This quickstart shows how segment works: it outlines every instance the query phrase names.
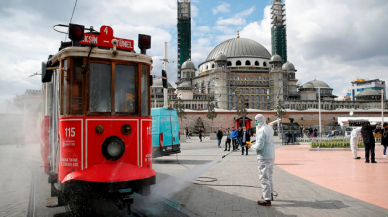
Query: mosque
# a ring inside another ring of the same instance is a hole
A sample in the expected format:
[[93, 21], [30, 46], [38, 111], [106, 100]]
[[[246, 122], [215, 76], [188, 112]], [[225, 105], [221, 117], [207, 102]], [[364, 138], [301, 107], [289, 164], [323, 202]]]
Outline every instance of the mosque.
[[[375, 91], [365, 90], [361, 92], [355, 101], [336, 101], [337, 96], [333, 95], [333, 89], [325, 82], [315, 79], [304, 84], [298, 84], [297, 70], [293, 63], [288, 61], [285, 16], [285, 4], [280, 0], [274, 0], [271, 10], [271, 31], [272, 53], [257, 41], [240, 37], [238, 33], [236, 38], [229, 39], [216, 46], [209, 54], [206, 59], [196, 67], [189, 58], [177, 67], [179, 71], [175, 90], [169, 83], [168, 96], [169, 104], [173, 105], [176, 100], [181, 99], [186, 109], [193, 110], [206, 110], [209, 102], [214, 102], [216, 108], [224, 110], [236, 110], [240, 103], [244, 102], [246, 109], [265, 110], [274, 110], [281, 101], [285, 109], [300, 110], [318, 109], [319, 105], [318, 100], [320, 98], [322, 110], [353, 109], [362, 109], [381, 108], [381, 103]], [[155, 82], [151, 92], [163, 92], [160, 82]], [[156, 102], [151, 107], [163, 107], [163, 98], [151, 99]], [[181, 52], [177, 56], [182, 57]], [[177, 35], [180, 40], [182, 36]]]

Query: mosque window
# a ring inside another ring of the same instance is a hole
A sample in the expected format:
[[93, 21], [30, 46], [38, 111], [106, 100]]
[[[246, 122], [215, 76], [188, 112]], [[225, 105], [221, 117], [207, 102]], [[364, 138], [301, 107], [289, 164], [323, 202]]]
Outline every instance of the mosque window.
[[251, 99], [251, 101], [254, 101], [254, 96], [252, 94]]
[[261, 78], [263, 77], [259, 76], [259, 80], [263, 79]]
[[260, 109], [260, 103], [257, 103], [256, 107], [257, 105], [257, 109]]
[[248, 80], [251, 80], [251, 78], [252, 77], [248, 76]]
[[206, 66], [206, 70], [208, 70], [208, 66]]
[[212, 68], [214, 68], [214, 64], [212, 64]]
[[238, 60], [236, 63], [236, 66], [241, 66], [241, 61]]
[[265, 103], [262, 103], [262, 109], [265, 109]]
[[262, 94], [265, 94], [265, 89], [262, 89]]
[[253, 110], [254, 106], [254, 103], [251, 103], [251, 107]]
[[249, 60], [248, 59], [245, 63], [246, 66], [250, 66], [251, 64]]
[[265, 62], [263, 62], [263, 66], [266, 67], [267, 65], [267, 63]]
[[254, 94], [254, 89], [251, 89], [251, 94]]
[[231, 61], [228, 61], [227, 66], [232, 66], [232, 65]]
[[239, 80], [239, 76], [237, 76], [237, 80]]
[[262, 101], [265, 101], [265, 96], [262, 96]]
[[247, 87], [245, 90], [245, 94], [249, 94], [249, 89]]
[[249, 100], [249, 96], [245, 96], [245, 100], [249, 101], [247, 100]]
[[260, 96], [256, 96], [256, 101], [260, 101]]
[[269, 94], [269, 89], [267, 89], [267, 94]]
[[243, 89], [240, 89], [240, 94], [243, 94]]
[[259, 62], [257, 61], [255, 61], [255, 66], [259, 66]]
[[257, 87], [256, 92], [256, 94], [260, 94], [260, 91]]

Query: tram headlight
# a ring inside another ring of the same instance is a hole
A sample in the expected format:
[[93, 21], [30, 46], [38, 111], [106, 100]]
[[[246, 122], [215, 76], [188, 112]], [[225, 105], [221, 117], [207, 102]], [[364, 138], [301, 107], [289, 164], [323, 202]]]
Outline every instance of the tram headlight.
[[116, 136], [111, 136], [113, 137], [108, 137], [103, 143], [101, 149], [102, 152], [104, 157], [108, 160], [113, 161], [120, 159], [123, 155], [125, 150], [125, 145], [122, 139]]

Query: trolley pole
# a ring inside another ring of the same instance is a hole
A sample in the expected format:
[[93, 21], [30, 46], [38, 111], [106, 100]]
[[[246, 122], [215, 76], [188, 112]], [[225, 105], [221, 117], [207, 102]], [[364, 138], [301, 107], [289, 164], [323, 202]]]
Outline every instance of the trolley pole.
[[[164, 65], [164, 69], [166, 72], [167, 75], [168, 73], [167, 74], [168, 66], [168, 42], [165, 42], [165, 50]], [[167, 108], [168, 106], [168, 96], [167, 91], [168, 93], [168, 88], [164, 88], [164, 108]]]
[[381, 127], [383, 127], [384, 121], [384, 101], [383, 103], [384, 97], [384, 89], [381, 89], [381, 110], [382, 120]]
[[321, 97], [320, 91], [320, 87], [318, 87], [318, 93], [319, 107], [319, 128], [320, 138], [322, 138], [321, 125], [321, 104], [320, 95]]

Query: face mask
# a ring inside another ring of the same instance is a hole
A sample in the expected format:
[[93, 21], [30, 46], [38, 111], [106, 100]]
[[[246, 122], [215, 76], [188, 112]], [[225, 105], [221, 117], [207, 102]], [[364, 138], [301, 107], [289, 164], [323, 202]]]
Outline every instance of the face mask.
[[256, 127], [258, 124], [258, 122], [255, 122]]

